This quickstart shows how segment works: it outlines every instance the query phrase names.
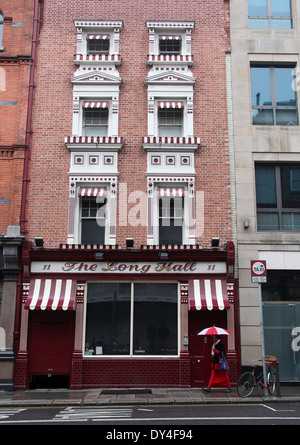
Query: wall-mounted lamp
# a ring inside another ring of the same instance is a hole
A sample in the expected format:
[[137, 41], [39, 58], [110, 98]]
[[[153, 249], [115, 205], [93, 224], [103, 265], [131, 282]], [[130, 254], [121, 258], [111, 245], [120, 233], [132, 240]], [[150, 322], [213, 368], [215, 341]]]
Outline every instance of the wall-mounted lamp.
[[127, 238], [126, 241], [126, 247], [128, 248], [132, 247], [130, 248], [134, 247], [134, 239], [130, 238]]
[[95, 252], [94, 256], [96, 258], [94, 259], [101, 260], [102, 260], [104, 256], [104, 252]]
[[168, 252], [159, 252], [158, 255], [161, 260], [167, 260], [168, 258]]
[[250, 221], [248, 220], [244, 220], [244, 228], [247, 229], [250, 227]]
[[44, 242], [42, 237], [36, 237], [35, 239], [35, 243], [36, 247], [42, 247], [44, 246]]
[[219, 238], [214, 237], [216, 238], [212, 238], [211, 243], [211, 247], [219, 247]]

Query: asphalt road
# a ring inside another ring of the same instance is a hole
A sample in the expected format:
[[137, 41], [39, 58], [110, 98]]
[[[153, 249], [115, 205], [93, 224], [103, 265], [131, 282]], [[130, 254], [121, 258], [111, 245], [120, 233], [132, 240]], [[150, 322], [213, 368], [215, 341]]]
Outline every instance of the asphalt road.
[[145, 439], [157, 440], [166, 439], [172, 440], [176, 439], [192, 441], [200, 438], [200, 427], [206, 425], [210, 426], [219, 425], [300, 425], [300, 403], [276, 403], [208, 405], [154, 405], [94, 406], [31, 407], [9, 408], [0, 408], [0, 426], [7, 425], [15, 426], [28, 425], [95, 425], [101, 426], [101, 437], [114, 440], [125, 439], [141, 443]]

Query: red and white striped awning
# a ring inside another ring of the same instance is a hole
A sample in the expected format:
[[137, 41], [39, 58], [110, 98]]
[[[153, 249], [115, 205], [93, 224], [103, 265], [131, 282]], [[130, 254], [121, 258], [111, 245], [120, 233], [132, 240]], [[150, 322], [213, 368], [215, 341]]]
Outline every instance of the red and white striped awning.
[[158, 102], [158, 108], [163, 109], [164, 109], [168, 108], [173, 109], [177, 108], [182, 109], [184, 108], [184, 103], [180, 102]]
[[184, 195], [184, 189], [182, 188], [159, 188], [158, 191], [158, 195], [161, 197], [183, 197]]
[[225, 279], [212, 279], [205, 279], [189, 280], [188, 286], [189, 290], [189, 310], [220, 310], [229, 309], [229, 302], [227, 290], [227, 284]]
[[69, 279], [43, 279], [45, 278], [38, 279], [36, 278], [31, 280], [30, 284], [28, 297], [25, 305], [25, 309], [36, 310], [74, 310], [75, 305], [76, 287], [76, 281]]
[[160, 38], [158, 39], [163, 40], [182, 40], [182, 37], [177, 35], [163, 35], [158, 37]]
[[107, 193], [107, 189], [102, 187], [103, 188], [92, 187], [88, 188], [90, 187], [85, 188], [83, 187], [79, 189], [78, 196], [81, 197], [96, 197], [98, 196], [105, 197]]
[[107, 40], [111, 37], [108, 35], [87, 35], [87, 40]]
[[82, 107], [83, 108], [109, 108], [109, 102], [83, 102]]

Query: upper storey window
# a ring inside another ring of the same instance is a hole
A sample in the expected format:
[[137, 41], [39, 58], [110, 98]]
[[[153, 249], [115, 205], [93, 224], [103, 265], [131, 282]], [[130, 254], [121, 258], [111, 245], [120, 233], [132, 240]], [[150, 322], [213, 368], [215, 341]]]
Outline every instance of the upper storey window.
[[160, 54], [179, 55], [181, 54], [181, 45], [182, 37], [180, 36], [172, 36], [168, 35], [166, 36], [160, 36], [159, 39], [159, 52]]
[[109, 37], [111, 36], [107, 35], [87, 35], [87, 50], [88, 54], [109, 54], [110, 42]]
[[257, 29], [266, 28], [284, 29], [288, 29], [292, 28], [291, 4], [290, 0], [248, 0], [248, 20], [249, 28]]
[[296, 99], [296, 93], [293, 88], [291, 81], [294, 70], [294, 67], [276, 66], [251, 66], [252, 109], [253, 124], [258, 125], [298, 125], [298, 113]]
[[153, 21], [149, 20], [145, 22], [149, 32], [149, 54], [147, 60], [148, 65], [167, 64], [193, 65], [194, 61], [191, 52], [191, 34], [194, 27], [194, 22], [186, 21]]
[[102, 20], [84, 20], [76, 19], [74, 22], [77, 32], [77, 51], [75, 57], [75, 63], [81, 65], [87, 62], [90, 63], [96, 63], [119, 65], [121, 62], [121, 58], [119, 52], [120, 32], [123, 26], [122, 20], [110, 20], [106, 21]]

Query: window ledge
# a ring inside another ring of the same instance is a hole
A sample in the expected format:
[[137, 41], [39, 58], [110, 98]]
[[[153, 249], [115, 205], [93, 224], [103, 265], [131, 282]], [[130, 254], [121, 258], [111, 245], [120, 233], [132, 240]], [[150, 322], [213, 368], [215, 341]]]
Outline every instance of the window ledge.
[[167, 149], [174, 150], [174, 148], [182, 150], [197, 150], [200, 144], [200, 138], [196, 137], [161, 137], [147, 136], [142, 138], [142, 146], [144, 150], [156, 150]]
[[168, 65], [172, 64], [181, 65], [186, 65], [186, 64], [190, 66], [194, 65], [194, 56], [190, 55], [148, 55], [147, 58], [147, 65], [161, 64]]
[[102, 64], [109, 64], [120, 65], [121, 63], [121, 56], [117, 54], [107, 55], [95, 54], [97, 55], [87, 55], [77, 54], [75, 55], [74, 56], [74, 64], [79, 65], [83, 63]]
[[102, 149], [110, 151], [118, 151], [122, 149], [123, 145], [123, 137], [106, 136], [108, 137], [96, 137], [74, 136], [70, 136], [65, 138], [65, 143], [68, 149], [71, 151], [75, 149], [86, 150], [102, 150]]

